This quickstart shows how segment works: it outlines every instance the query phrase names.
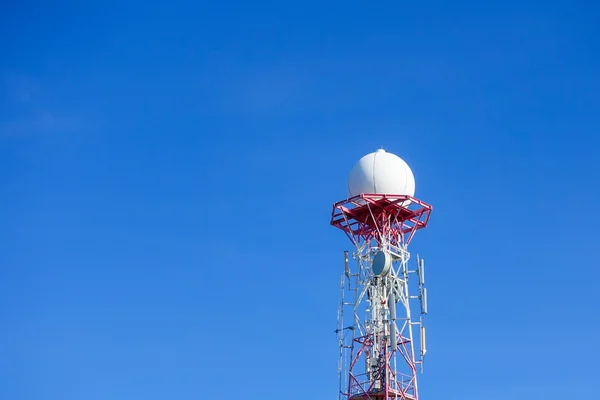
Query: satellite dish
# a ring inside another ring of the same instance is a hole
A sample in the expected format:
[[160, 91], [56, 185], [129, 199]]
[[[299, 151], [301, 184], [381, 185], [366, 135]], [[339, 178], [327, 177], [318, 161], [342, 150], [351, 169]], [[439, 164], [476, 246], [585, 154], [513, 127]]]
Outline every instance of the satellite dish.
[[372, 270], [375, 276], [384, 276], [388, 274], [391, 268], [392, 263], [392, 259], [390, 254], [386, 251], [380, 250], [374, 255], [372, 265]]

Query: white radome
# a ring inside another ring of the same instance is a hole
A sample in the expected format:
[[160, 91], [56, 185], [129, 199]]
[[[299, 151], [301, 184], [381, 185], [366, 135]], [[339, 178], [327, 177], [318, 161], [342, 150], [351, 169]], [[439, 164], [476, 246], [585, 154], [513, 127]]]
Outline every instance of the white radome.
[[399, 157], [382, 149], [380, 149], [375, 152], [363, 156], [355, 165], [350, 172], [348, 180], [348, 194], [350, 198], [361, 194], [384, 194], [405, 195], [414, 196], [415, 190], [415, 181], [413, 173], [407, 163]]

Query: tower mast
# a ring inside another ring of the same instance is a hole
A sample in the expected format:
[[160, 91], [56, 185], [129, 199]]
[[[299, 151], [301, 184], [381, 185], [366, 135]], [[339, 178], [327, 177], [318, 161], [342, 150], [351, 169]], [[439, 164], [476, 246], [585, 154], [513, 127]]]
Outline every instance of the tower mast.
[[[424, 285], [424, 261], [417, 256], [412, 269], [409, 265], [410, 255], [407, 249], [416, 231], [426, 227], [432, 207], [414, 197], [414, 179], [408, 165], [396, 155], [380, 150], [362, 158], [351, 172], [349, 182], [349, 198], [334, 204], [331, 225], [344, 231], [355, 246], [352, 256], [356, 263], [349, 265], [346, 251], [344, 272], [341, 277], [341, 297], [337, 328], [340, 357], [338, 372], [340, 376], [339, 399], [353, 400], [384, 399], [418, 400], [417, 371], [422, 365], [425, 352], [425, 330], [422, 319], [427, 312], [427, 294]], [[418, 333], [413, 335], [416, 326]]]

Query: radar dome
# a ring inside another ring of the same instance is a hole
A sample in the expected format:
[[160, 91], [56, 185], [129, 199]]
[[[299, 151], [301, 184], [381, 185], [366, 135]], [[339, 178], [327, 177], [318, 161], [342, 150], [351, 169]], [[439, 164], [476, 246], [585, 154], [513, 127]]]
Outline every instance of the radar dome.
[[414, 196], [415, 190], [415, 181], [413, 173], [407, 163], [399, 157], [382, 149], [364, 156], [355, 164], [350, 173], [348, 180], [348, 194], [350, 198], [360, 194], [389, 194]]

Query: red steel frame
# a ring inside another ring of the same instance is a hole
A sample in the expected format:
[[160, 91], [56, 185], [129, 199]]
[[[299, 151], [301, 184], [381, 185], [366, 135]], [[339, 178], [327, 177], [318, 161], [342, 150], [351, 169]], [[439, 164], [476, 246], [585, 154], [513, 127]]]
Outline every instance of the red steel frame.
[[[368, 353], [372, 342], [372, 335], [354, 338], [350, 360], [348, 387], [347, 392], [343, 394], [349, 399], [355, 400], [384, 399], [415, 400], [418, 398], [415, 382], [416, 380], [416, 366], [414, 361], [411, 356], [411, 352], [408, 345], [411, 339], [399, 336], [398, 351], [388, 351], [387, 346], [383, 347], [384, 351], [383, 355], [385, 362], [381, 364], [378, 372], [380, 377], [378, 381], [382, 384], [376, 391], [374, 387], [376, 381], [360, 381], [360, 375], [354, 375], [354, 367], [363, 353]], [[391, 362], [392, 358], [396, 352], [400, 354], [409, 367], [411, 372], [410, 375], [396, 373], [392, 367]], [[358, 351], [354, 354], [355, 347], [358, 347]]]
[[[411, 196], [386, 194], [361, 194], [334, 204], [331, 219], [331, 225], [340, 229], [356, 244], [375, 241], [379, 244], [383, 242], [398, 246], [408, 246], [417, 230], [427, 227], [432, 206]], [[375, 381], [363, 382], [352, 371], [363, 353], [369, 353], [373, 338], [371, 334], [353, 339], [350, 361], [347, 393], [343, 394], [350, 400], [386, 399], [418, 400], [416, 384], [416, 367], [414, 357], [411, 350], [409, 338], [397, 335], [397, 351], [392, 351], [384, 345], [384, 361], [380, 366], [381, 385], [379, 389], [374, 388]], [[390, 364], [395, 352], [401, 356], [408, 368], [410, 375], [396, 376]]]
[[374, 194], [361, 194], [334, 204], [332, 213], [331, 224], [345, 232], [353, 242], [376, 240], [379, 244], [384, 237], [393, 245], [409, 244], [417, 230], [425, 228], [428, 222], [432, 206], [408, 195]]

